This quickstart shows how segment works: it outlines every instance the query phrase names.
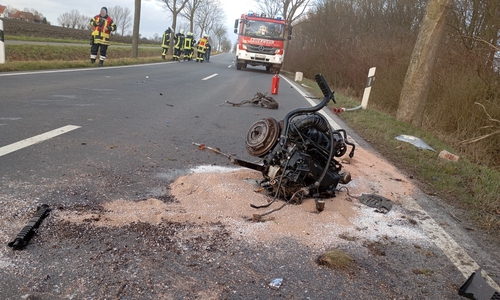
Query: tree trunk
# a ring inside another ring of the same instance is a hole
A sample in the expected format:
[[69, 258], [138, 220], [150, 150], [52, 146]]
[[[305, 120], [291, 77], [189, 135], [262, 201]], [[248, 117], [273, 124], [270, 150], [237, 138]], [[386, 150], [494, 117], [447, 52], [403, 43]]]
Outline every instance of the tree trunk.
[[134, 22], [133, 31], [132, 42], [132, 46], [131, 57], [133, 58], [137, 58], [138, 56], [139, 33], [140, 18], [141, 6], [141, 0], [135, 0]]
[[453, 0], [430, 0], [427, 4], [426, 11], [422, 24], [412, 55], [408, 69], [405, 78], [400, 98], [399, 105], [396, 116], [398, 121], [406, 122], [419, 127], [422, 125], [426, 101], [428, 96], [434, 68], [436, 63], [439, 46], [443, 36], [447, 13]]

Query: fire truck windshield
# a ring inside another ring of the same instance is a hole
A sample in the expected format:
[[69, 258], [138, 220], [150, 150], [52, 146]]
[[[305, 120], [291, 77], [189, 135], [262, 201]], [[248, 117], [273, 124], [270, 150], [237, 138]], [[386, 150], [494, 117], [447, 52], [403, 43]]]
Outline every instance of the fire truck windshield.
[[247, 36], [256, 37], [263, 37], [271, 39], [284, 39], [284, 28], [283, 24], [281, 24], [270, 22], [251, 20], [245, 20], [243, 31], [243, 35]]

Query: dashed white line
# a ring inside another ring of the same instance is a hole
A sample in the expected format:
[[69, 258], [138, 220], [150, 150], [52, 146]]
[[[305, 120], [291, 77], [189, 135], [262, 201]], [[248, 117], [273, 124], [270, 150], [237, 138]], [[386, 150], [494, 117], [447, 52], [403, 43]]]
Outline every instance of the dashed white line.
[[218, 76], [218, 73], [216, 73], [214, 74], [209, 76], [202, 79], [203, 81], [208, 80], [216, 76]]
[[66, 125], [68, 126], [61, 127], [57, 129], [29, 138], [20, 141], [0, 148], [0, 157], [4, 155], [8, 154], [26, 147], [36, 144], [54, 137], [68, 132], [77, 129], [81, 126], [70, 125]]

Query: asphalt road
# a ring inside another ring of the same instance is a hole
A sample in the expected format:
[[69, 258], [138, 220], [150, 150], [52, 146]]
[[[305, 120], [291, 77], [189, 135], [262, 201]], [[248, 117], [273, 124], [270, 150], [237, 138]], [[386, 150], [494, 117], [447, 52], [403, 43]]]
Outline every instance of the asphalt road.
[[[200, 291], [216, 286], [220, 289], [219, 299], [461, 299], [455, 290], [465, 281], [465, 276], [437, 243], [424, 251], [417, 247], [406, 247], [394, 242], [367, 246], [363, 255], [367, 258], [357, 270], [333, 272], [299, 262], [310, 260], [308, 250], [292, 241], [256, 249], [240, 240], [239, 251], [228, 251], [224, 228], [220, 227], [207, 241], [219, 245], [221, 250], [212, 252], [211, 260], [221, 260], [217, 267], [205, 262], [193, 266], [182, 249], [173, 249], [159, 258], [153, 246], [145, 244], [149, 237], [166, 233], [156, 228], [124, 228], [108, 232], [86, 232], [49, 223], [40, 229], [51, 234], [49, 238], [40, 233], [24, 251], [13, 252], [7, 245], [32, 215], [37, 204], [44, 203], [61, 210], [78, 207], [92, 209], [103, 202], [115, 199], [139, 200], [154, 197], [169, 200], [167, 183], [192, 168], [201, 165], [232, 166], [226, 157], [205, 151], [201, 152], [192, 142], [218, 148], [225, 153], [252, 160], [246, 152], [244, 140], [250, 124], [262, 118], [270, 116], [280, 121], [289, 110], [310, 105], [288, 82], [282, 79], [279, 94], [274, 97], [280, 106], [277, 111], [249, 105], [238, 107], [227, 105], [224, 101], [239, 102], [252, 98], [256, 92], [269, 92], [273, 75], [258, 67], [236, 72], [230, 53], [212, 57], [210, 63], [178, 62], [133, 66], [0, 74], [0, 148], [0, 167], [0, 206], [3, 210], [0, 258], [0, 299], [148, 299], [204, 299]], [[450, 213], [425, 194], [417, 194], [416, 200], [438, 224], [446, 224], [445, 229], [464, 250], [498, 282], [498, 250], [484, 240], [478, 240], [453, 219]], [[258, 274], [270, 273], [269, 266], [281, 268], [292, 274], [283, 288], [277, 291], [267, 288]], [[60, 134], [24, 148], [5, 147], [54, 130]], [[163, 279], [172, 281], [175, 276], [182, 278], [198, 278], [196, 282], [186, 281], [183, 287], [158, 284]], [[431, 266], [436, 272], [430, 276], [411, 271]], [[122, 252], [121, 260], [116, 262], [111, 250]], [[120, 243], [101, 245], [102, 241], [114, 240], [118, 235]], [[194, 246], [198, 241], [182, 241], [191, 245], [193, 253], [200, 250]], [[231, 272], [240, 267], [244, 271], [235, 275]], [[132, 255], [127, 249], [137, 249]]]

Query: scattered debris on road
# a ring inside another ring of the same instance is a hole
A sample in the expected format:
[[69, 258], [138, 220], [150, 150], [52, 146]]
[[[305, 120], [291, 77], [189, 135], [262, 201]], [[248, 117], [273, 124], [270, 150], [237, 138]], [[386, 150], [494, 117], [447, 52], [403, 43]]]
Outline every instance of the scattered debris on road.
[[393, 204], [392, 201], [386, 198], [379, 195], [373, 194], [363, 194], [359, 197], [358, 198], [359, 202], [373, 208], [376, 208], [376, 212], [384, 213], [384, 214], [389, 212], [392, 208]]
[[37, 211], [35, 215], [21, 231], [17, 236], [14, 241], [8, 243], [8, 246], [13, 248], [13, 250], [22, 250], [28, 243], [43, 220], [49, 213], [51, 210], [48, 205], [44, 204], [37, 209]]
[[269, 284], [269, 287], [273, 289], [277, 289], [276, 290], [280, 288], [283, 283], [283, 278], [275, 278], [277, 279], [273, 279]]
[[498, 292], [494, 289], [488, 285], [488, 284], [483, 278], [481, 274], [481, 267], [479, 270], [471, 274], [471, 275], [462, 286], [458, 290], [459, 295], [469, 299], [480, 300], [493, 300], [500, 299], [500, 292]]
[[278, 109], [280, 105], [276, 101], [272, 96], [268, 96], [267, 93], [262, 94], [264, 93], [257, 92], [254, 97], [250, 100], [245, 100], [239, 103], [235, 103], [227, 101], [224, 102], [233, 106], [240, 106], [246, 104], [251, 104], [254, 106], [258, 106], [270, 109]]

